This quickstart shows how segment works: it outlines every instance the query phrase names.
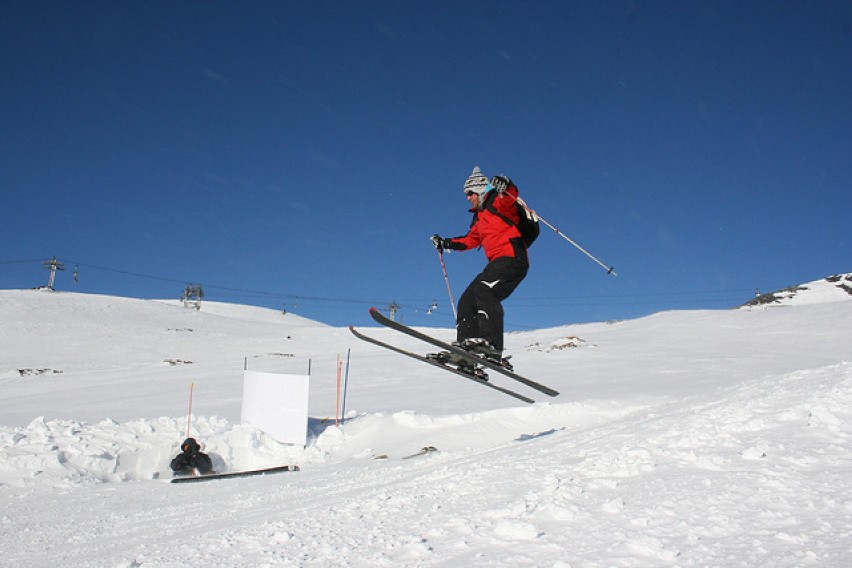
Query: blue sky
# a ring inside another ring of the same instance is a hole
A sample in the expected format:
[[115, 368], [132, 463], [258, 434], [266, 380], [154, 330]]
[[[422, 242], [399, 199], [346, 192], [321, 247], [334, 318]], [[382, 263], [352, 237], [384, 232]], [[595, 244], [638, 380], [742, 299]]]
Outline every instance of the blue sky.
[[[67, 267], [56, 279], [56, 289], [149, 298], [178, 297], [186, 283], [202, 283], [207, 298], [282, 308], [335, 325], [366, 324], [368, 305], [402, 304], [401, 318], [412, 325], [453, 325], [437, 254], [427, 238], [434, 233], [452, 237], [465, 233], [470, 218], [461, 185], [474, 165], [511, 176], [532, 208], [619, 273], [613, 277], [546, 227], [531, 251], [532, 271], [505, 306], [509, 330], [636, 317], [667, 309], [718, 309], [742, 304], [755, 294], [852, 270], [852, 202], [852, 4], [846, 1], [618, 2], [34, 2], [6, 0], [0, 8], [0, 188], [0, 288], [28, 288], [48, 283], [41, 261], [57, 256]], [[480, 250], [445, 255], [455, 298], [486, 262]]]

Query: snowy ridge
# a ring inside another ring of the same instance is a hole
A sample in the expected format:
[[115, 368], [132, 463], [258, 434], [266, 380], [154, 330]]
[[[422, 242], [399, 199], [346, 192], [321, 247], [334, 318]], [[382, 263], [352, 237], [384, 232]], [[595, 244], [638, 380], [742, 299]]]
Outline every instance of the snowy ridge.
[[[223, 305], [187, 311], [177, 303], [27, 291], [0, 291], [0, 491], [1, 553], [10, 565], [45, 566], [568, 566], [847, 565], [852, 539], [852, 412], [852, 302], [793, 302], [788, 309], [669, 312], [613, 324], [588, 324], [510, 334], [506, 339], [516, 365], [564, 394], [532, 407], [353, 340], [348, 332], [270, 310]], [[242, 364], [288, 367], [313, 360], [308, 448], [285, 447], [239, 421]], [[222, 469], [246, 469], [296, 462], [303, 470], [288, 476], [213, 482], [192, 488], [161, 483], [187, 427], [187, 385], [197, 388], [191, 430]], [[336, 356], [352, 348], [352, 366], [347, 420], [334, 425]], [[429, 444], [441, 452], [410, 460], [400, 459]], [[383, 329], [371, 333], [419, 347]], [[19, 368], [62, 371], [20, 375]], [[193, 555], [183, 557], [187, 538], [193, 542]]]
[[[530, 438], [544, 434], [536, 429], [551, 427], [547, 433], [572, 427], [589, 426], [635, 411], [631, 409], [596, 407], [580, 404], [547, 405], [539, 409], [517, 408], [474, 414], [436, 417], [405, 411], [388, 414], [378, 413], [354, 417], [342, 428], [318, 422], [313, 425], [315, 437], [307, 449], [280, 444], [250, 426], [234, 425], [219, 417], [200, 417], [193, 423], [192, 434], [204, 442], [204, 450], [212, 457], [216, 471], [268, 468], [281, 463], [319, 463], [371, 457], [390, 448], [412, 448], [424, 436], [442, 448], [486, 447], [515, 440], [519, 437]], [[140, 420], [121, 423], [108, 419], [93, 424], [72, 420], [45, 420], [39, 417], [26, 426], [0, 429], [0, 485], [19, 486], [60, 486], [79, 483], [139, 481], [172, 477], [168, 464], [186, 433], [187, 417]]]
[[766, 294], [759, 294], [756, 298], [745, 304], [745, 306], [774, 305], [799, 305], [852, 300], [852, 272], [851, 273], [837, 274], [801, 285], [789, 287], [778, 291]]

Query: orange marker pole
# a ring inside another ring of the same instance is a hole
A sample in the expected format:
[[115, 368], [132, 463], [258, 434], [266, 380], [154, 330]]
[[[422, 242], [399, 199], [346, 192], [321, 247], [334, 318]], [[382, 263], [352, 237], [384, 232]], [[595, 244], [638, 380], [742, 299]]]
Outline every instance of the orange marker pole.
[[191, 383], [190, 387], [189, 402], [187, 425], [186, 438], [190, 437], [191, 420], [192, 414], [193, 399], [194, 383]]

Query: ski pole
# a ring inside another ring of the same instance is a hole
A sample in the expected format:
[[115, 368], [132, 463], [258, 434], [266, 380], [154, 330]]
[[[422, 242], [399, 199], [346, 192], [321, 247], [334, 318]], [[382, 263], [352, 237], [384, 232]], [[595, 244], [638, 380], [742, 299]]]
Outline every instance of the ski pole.
[[341, 389], [341, 378], [342, 366], [340, 354], [338, 352], [337, 359], [337, 390], [336, 388], [337, 395], [336, 399], [335, 420], [335, 425], [338, 426], [340, 419], [340, 411]]
[[457, 320], [457, 315], [456, 308], [452, 292], [444, 259], [443, 254], [443, 249], [437, 249], [439, 257], [443, 275], [446, 285], [448, 292], [450, 302], [453, 313], [454, 321]]
[[592, 260], [602, 267], [607, 270], [607, 274], [617, 276], [613, 266], [608, 266], [598, 259], [552, 224], [542, 217], [534, 210], [529, 207], [519, 196], [515, 199], [520, 205], [536, 219], [540, 221], [587, 256]]

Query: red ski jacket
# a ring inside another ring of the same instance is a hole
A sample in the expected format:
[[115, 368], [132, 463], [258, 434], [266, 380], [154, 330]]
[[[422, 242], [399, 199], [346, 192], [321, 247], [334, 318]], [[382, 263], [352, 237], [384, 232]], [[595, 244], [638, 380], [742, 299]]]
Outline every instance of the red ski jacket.
[[[482, 208], [469, 210], [474, 214], [469, 232], [464, 236], [450, 239], [449, 248], [457, 250], [468, 250], [481, 245], [489, 262], [501, 257], [513, 257], [528, 263], [528, 254], [517, 226], [519, 215], [515, 202], [518, 196], [517, 187], [511, 186], [501, 193], [491, 192], [487, 195]], [[499, 215], [492, 212], [491, 208], [497, 211]], [[501, 215], [513, 223], [508, 223]]]

